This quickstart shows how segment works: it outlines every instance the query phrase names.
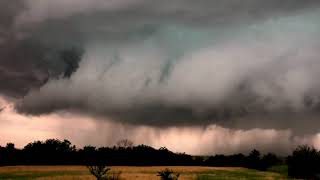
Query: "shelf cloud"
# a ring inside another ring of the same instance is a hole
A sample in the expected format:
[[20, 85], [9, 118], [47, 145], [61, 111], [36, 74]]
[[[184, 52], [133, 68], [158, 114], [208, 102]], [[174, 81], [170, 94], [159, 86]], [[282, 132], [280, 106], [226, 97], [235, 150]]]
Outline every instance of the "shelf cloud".
[[228, 128], [250, 129], [255, 128], [290, 129], [303, 133], [313, 133], [317, 131], [317, 117], [319, 116], [320, 86], [317, 76], [320, 72], [319, 54], [320, 44], [319, 38], [320, 32], [320, 2], [316, 0], [268, 0], [245, 0], [241, 1], [207, 0], [194, 1], [190, 0], [157, 1], [149, 0], [80, 0], [76, 1], [66, 0], [49, 1], [23, 0], [13, 0], [0, 5], [0, 81], [0, 92], [4, 97], [14, 98], [14, 106], [19, 113], [29, 115], [44, 115], [57, 112], [66, 111], [121, 123], [135, 125], [144, 125], [165, 128], [179, 126], [208, 126], [214, 124]]

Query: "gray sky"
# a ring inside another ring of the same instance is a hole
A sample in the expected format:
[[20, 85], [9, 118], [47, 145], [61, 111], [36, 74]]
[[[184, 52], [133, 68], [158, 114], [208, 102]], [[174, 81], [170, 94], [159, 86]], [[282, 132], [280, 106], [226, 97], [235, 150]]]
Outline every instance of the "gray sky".
[[[0, 5], [0, 81], [0, 92], [5, 106], [10, 103], [13, 109], [0, 112], [2, 114], [8, 113], [18, 117], [35, 119], [50, 123], [54, 121], [64, 124], [60, 113], [66, 113], [73, 117], [87, 118], [94, 123], [111, 124], [125, 129], [123, 134], [109, 133], [106, 126], [105, 134], [114, 140], [107, 139], [105, 144], [111, 144], [119, 136], [146, 134], [151, 138], [146, 143], [159, 146], [160, 139], [171, 133], [189, 140], [188, 133], [195, 135], [193, 145], [199, 141], [204, 146], [202, 151], [189, 150], [193, 153], [217, 152], [229, 148], [230, 152], [241, 151], [263, 139], [270, 143], [256, 145], [268, 151], [274, 144], [285, 144], [275, 151], [286, 152], [294, 145], [303, 142], [312, 143], [318, 132], [320, 86], [317, 76], [320, 72], [319, 54], [320, 42], [318, 38], [320, 33], [320, 2], [316, 0], [303, 1], [299, 0], [241, 0], [202, 0], [198, 1], [186, 0], [161, 1], [145, 0], [80, 0], [76, 1], [66, 0], [14, 0]], [[213, 148], [210, 141], [226, 134], [230, 137], [231, 144], [226, 143]], [[69, 137], [68, 133], [50, 127], [50, 132], [60, 137]], [[95, 132], [91, 136], [85, 137], [75, 140], [81, 144], [88, 142], [87, 137], [95, 138]], [[0, 123], [9, 125], [14, 118], [5, 119], [3, 114]], [[267, 141], [272, 131], [276, 134], [272, 140]], [[243, 134], [243, 140], [237, 140], [238, 133]], [[101, 144], [104, 140], [98, 139], [96, 143]], [[126, 129], [135, 129], [134, 133]], [[151, 134], [160, 134], [157, 138]], [[250, 140], [253, 133], [256, 138]], [[283, 141], [277, 141], [279, 135]], [[19, 128], [26, 127], [21, 124]], [[38, 127], [36, 122], [34, 128]]]

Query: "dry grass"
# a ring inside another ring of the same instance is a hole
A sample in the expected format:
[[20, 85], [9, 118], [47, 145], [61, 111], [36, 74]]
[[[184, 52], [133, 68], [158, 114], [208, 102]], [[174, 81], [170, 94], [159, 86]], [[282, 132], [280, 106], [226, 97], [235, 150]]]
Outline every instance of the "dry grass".
[[[138, 173], [136, 172], [145, 173], [155, 173], [166, 168], [173, 169], [171, 170], [183, 173], [193, 173], [206, 171], [217, 170], [228, 170], [232, 171], [244, 169], [245, 168], [235, 167], [210, 167], [188, 166], [151, 166], [145, 167], [141, 166], [137, 167], [129, 166], [114, 166], [110, 168], [115, 171], [121, 171], [127, 173]], [[84, 166], [6, 166], [4, 167], [0, 167], [0, 173], [17, 172], [21, 171], [26, 172], [26, 171], [39, 172], [45, 172], [66, 171], [87, 171], [87, 168]]]
[[[18, 175], [22, 180], [25, 174], [26, 179], [52, 180], [94, 180], [95, 178], [89, 174], [88, 169], [84, 166], [14, 166], [12, 167], [0, 167], [0, 179], [10, 179], [10, 175], [12, 175], [11, 177], [15, 178], [14, 175]], [[184, 166], [170, 166], [140, 167], [116, 166], [115, 167], [111, 167], [112, 171], [122, 171], [121, 178], [128, 180], [159, 180], [159, 177], [157, 176], [157, 172], [166, 168], [172, 169], [173, 171], [181, 173], [180, 180], [189, 180], [197, 178], [197, 174], [215, 172], [231, 172], [243, 172], [248, 170], [244, 168], [226, 167], [206, 167]], [[1, 178], [1, 174], [6, 173], [8, 178], [4, 176]]]
[[0, 173], [16, 172], [21, 171], [19, 172], [24, 171], [40, 172], [44, 172], [61, 171], [85, 171], [88, 169], [84, 166], [6, 166], [4, 167], [0, 167]]

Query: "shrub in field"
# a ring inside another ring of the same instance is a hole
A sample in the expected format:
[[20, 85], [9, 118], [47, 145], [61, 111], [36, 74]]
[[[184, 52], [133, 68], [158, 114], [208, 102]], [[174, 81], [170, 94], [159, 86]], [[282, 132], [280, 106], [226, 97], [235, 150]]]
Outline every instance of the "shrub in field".
[[87, 166], [87, 167], [92, 175], [96, 177], [97, 180], [119, 180], [122, 178], [120, 177], [122, 172], [120, 171], [116, 172], [114, 171], [110, 171], [111, 169], [104, 165], [89, 165], [91, 166]]
[[112, 170], [106, 166], [102, 165], [97, 165], [95, 166], [87, 166], [87, 167], [92, 175], [96, 177], [97, 180], [104, 180], [105, 176], [107, 175], [108, 171]]
[[174, 173], [173, 170], [168, 169], [164, 169], [164, 170], [158, 172], [158, 176], [160, 176], [160, 179], [163, 180], [178, 180], [178, 179], [180, 175], [180, 173]]
[[294, 150], [291, 156], [289, 156], [287, 160], [288, 168], [288, 173], [289, 177], [295, 178], [308, 179], [319, 179], [320, 177], [318, 177], [320, 174], [320, 152], [318, 152], [315, 148], [306, 146], [300, 146]]

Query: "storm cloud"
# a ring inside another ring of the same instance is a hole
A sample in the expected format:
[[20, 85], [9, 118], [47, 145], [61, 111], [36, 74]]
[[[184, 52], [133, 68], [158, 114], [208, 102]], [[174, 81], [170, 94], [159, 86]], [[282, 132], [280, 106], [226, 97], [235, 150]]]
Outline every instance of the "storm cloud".
[[208, 0], [195, 1], [187, 0], [162, 1], [138, 0], [109, 0], [76, 1], [60, 0], [52, 1], [20, 0], [0, 7], [6, 9], [9, 4], [11, 8], [3, 13], [6, 17], [1, 23], [5, 29], [0, 38], [0, 44], [3, 48], [0, 53], [0, 79], [8, 84], [0, 85], [0, 92], [7, 96], [15, 96], [18, 100], [15, 106], [20, 113], [39, 115], [62, 111], [81, 113], [122, 123], [165, 127], [172, 126], [198, 126], [214, 124], [235, 128], [290, 128], [308, 133], [316, 131], [320, 97], [320, 86], [317, 76], [320, 72], [319, 53], [320, 43], [318, 39], [320, 32], [318, 20], [320, 16], [320, 2], [316, 0], [285, 0], [280, 2], [276, 0], [246, 0], [242, 1]]

